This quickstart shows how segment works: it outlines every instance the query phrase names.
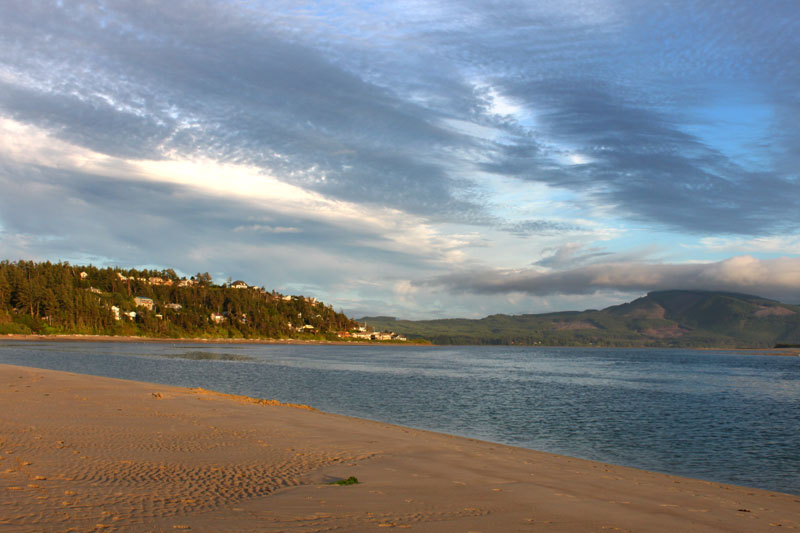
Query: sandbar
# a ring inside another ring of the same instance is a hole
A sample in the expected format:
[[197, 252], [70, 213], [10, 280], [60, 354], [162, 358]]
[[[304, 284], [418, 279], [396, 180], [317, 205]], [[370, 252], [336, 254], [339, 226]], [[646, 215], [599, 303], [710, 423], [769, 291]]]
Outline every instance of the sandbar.
[[[448, 532], [559, 531], [631, 531], [642, 532], [713, 531], [757, 532], [800, 529], [800, 496], [667, 475], [327, 413], [308, 407], [192, 389], [0, 364], [0, 531], [379, 531], [387, 529]], [[347, 486], [329, 484], [354, 475], [361, 483]]]

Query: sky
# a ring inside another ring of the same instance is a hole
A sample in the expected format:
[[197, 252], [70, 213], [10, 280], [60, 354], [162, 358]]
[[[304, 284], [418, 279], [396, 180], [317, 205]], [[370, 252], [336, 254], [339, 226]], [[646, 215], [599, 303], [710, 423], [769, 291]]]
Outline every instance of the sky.
[[269, 1], [68, 1], [4, 0], [0, 8], [0, 258], [133, 268], [171, 268], [187, 276], [208, 271], [219, 282], [232, 278], [290, 294], [314, 296], [353, 316], [386, 315], [409, 319], [464, 317], [604, 308], [662, 289], [726, 290], [800, 304], [800, 4], [795, 0], [766, 2], [617, 0]]

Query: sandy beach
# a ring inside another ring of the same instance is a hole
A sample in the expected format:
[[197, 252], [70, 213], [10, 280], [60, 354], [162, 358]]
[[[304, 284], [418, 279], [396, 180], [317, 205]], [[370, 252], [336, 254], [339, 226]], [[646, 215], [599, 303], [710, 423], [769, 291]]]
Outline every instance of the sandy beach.
[[[419, 531], [497, 532], [502, 531], [769, 531], [800, 529], [800, 497], [643, 471], [325, 413], [313, 409], [203, 391], [0, 364], [0, 530], [9, 531], [375, 531], [392, 528]], [[361, 483], [344, 487], [328, 483], [355, 475]]]

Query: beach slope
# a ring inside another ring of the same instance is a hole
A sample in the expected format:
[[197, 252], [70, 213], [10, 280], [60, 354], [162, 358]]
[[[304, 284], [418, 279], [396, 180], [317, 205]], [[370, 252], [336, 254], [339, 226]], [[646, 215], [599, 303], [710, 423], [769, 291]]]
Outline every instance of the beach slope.
[[[384, 527], [420, 531], [772, 531], [800, 529], [800, 497], [665, 475], [340, 416], [310, 409], [203, 391], [0, 364], [0, 528], [4, 531], [377, 531]], [[356, 476], [361, 483], [341, 487], [330, 482]]]

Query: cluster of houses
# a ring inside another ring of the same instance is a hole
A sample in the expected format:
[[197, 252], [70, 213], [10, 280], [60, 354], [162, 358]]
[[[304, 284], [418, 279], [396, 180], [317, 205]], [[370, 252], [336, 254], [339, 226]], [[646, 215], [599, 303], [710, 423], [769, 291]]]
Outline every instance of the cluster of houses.
[[390, 340], [401, 341], [407, 341], [406, 337], [400, 334], [393, 332], [344, 332], [344, 334], [338, 335], [343, 338], [351, 338], [367, 340], [386, 341]]
[[[364, 326], [359, 326], [356, 330], [339, 332], [337, 337], [344, 338], [378, 341], [407, 341], [406, 337], [401, 334], [386, 331], [382, 332], [369, 331], [365, 322]], [[170, 279], [164, 279], [160, 277], [138, 278], [132, 276], [128, 277], [117, 271], [117, 278], [122, 281], [137, 281], [158, 286], [168, 286], [189, 287], [199, 284], [195, 279], [185, 279], [174, 282]], [[268, 293], [265, 289], [247, 285], [244, 281], [238, 280], [231, 283], [228, 287], [238, 289], [252, 289], [259, 290], [269, 299], [280, 299], [284, 301], [290, 301], [294, 299], [302, 299], [314, 304], [318, 303], [317, 298], [300, 296], [282, 295], [274, 290]], [[138, 314], [134, 311], [122, 312], [118, 306], [112, 304], [111, 309], [115, 320], [119, 321], [123, 316], [131, 320], [135, 319]], [[136, 306], [152, 311], [155, 307], [154, 299], [148, 297], [136, 296], [134, 300]], [[299, 333], [316, 333], [316, 327], [307, 323], [296, 327], [290, 322], [289, 327]], [[214, 312], [209, 315], [210, 321], [216, 324], [224, 323], [228, 317], [224, 314]], [[176, 312], [182, 309], [182, 304], [168, 303], [163, 306]], [[88, 290], [94, 293], [103, 294], [100, 290], [90, 286]], [[87, 279], [89, 275], [85, 272], [80, 272], [80, 279]], [[243, 316], [239, 319], [246, 323], [247, 317]], [[156, 314], [157, 318], [162, 319], [164, 315]]]
[[119, 321], [121, 318], [121, 316], [125, 316], [133, 321], [137, 315], [135, 311], [126, 312], [122, 312], [118, 306], [112, 305], [111, 310], [114, 316], [115, 320]]
[[179, 287], [190, 287], [199, 284], [199, 282], [193, 279], [186, 279], [178, 280], [177, 283], [170, 279], [164, 279], [160, 277], [151, 277], [147, 278], [141, 277], [137, 278], [132, 276], [128, 277], [117, 271], [117, 278], [122, 281], [137, 281], [157, 286], [173, 286], [173, 284]]
[[341, 332], [337, 334], [341, 338], [349, 338], [367, 340], [387, 341], [391, 340], [398, 341], [407, 341], [406, 337], [400, 334], [386, 331], [382, 332], [369, 331], [365, 322], [364, 326], [360, 326], [356, 331]]
[[[117, 278], [121, 281], [138, 281], [152, 285], [163, 286], [171, 286], [174, 284], [179, 287], [190, 287], [199, 284], [198, 280], [190, 279], [184, 279], [174, 282], [170, 279], [166, 279], [159, 277], [151, 277], [147, 278], [143, 277], [136, 277], [132, 276], [128, 277], [117, 271]], [[88, 279], [88, 272], [83, 271], [78, 274], [82, 280]], [[240, 284], [244, 282], [236, 282]], [[247, 288], [246, 284], [243, 285]]]
[[[183, 279], [175, 281], [158, 277], [144, 277], [126, 276], [120, 272], [116, 272], [117, 278], [121, 281], [136, 281], [155, 286], [165, 286], [190, 287], [199, 285], [200, 281], [193, 279]], [[229, 288], [240, 289], [248, 289], [260, 291], [268, 299], [281, 299], [284, 301], [290, 301], [293, 299], [304, 299], [313, 304], [319, 303], [317, 299], [312, 297], [307, 297], [287, 295], [283, 295], [273, 290], [270, 292], [263, 288], [256, 286], [251, 286], [241, 280], [236, 280], [229, 284]], [[81, 279], [84, 280], [88, 278], [88, 273], [84, 271], [79, 273]], [[99, 289], [90, 288], [91, 292], [101, 293]]]
[[[151, 311], [155, 308], [155, 301], [151, 298], [147, 297], [135, 296], [134, 301], [137, 307], [142, 307]], [[227, 313], [220, 313], [212, 312], [209, 316], [210, 321], [216, 324], [223, 324], [228, 318]], [[120, 313], [120, 309], [116, 306], [112, 306], [112, 312], [114, 313], [116, 320], [120, 320], [121, 314], [131, 319], [135, 319], [136, 313], [132, 311], [125, 313]], [[313, 333], [317, 331], [313, 325], [304, 325], [296, 328], [297, 332]], [[178, 311], [182, 309], [182, 305], [175, 303], [168, 303], [163, 306], [174, 311]], [[242, 323], [246, 324], [248, 319], [246, 314], [242, 314], [238, 319]], [[294, 298], [305, 298], [294, 296], [286, 296], [281, 298], [288, 301]], [[317, 298], [306, 298], [313, 303], [317, 303]], [[247, 287], [243, 282], [236, 282], [230, 286], [237, 288], [244, 288], [242, 287], [235, 287], [236, 283], [240, 283]], [[156, 318], [162, 319], [164, 315], [156, 314]], [[289, 327], [293, 327], [290, 322]]]
[[[122, 312], [118, 306], [112, 305], [111, 310], [116, 320], [119, 321], [123, 315], [124, 316], [132, 320], [136, 318], [137, 314], [136, 311]], [[151, 298], [143, 297], [135, 297], [134, 301], [137, 307], [143, 307], [149, 310], [153, 310], [154, 306], [154, 302]], [[163, 318], [162, 315], [157, 314], [156, 318]], [[168, 304], [171, 305], [177, 305], [180, 309], [180, 304]]]
[[[407, 341], [407, 338], [401, 334], [386, 331], [382, 332], [369, 331], [366, 323], [353, 331], [344, 331], [337, 334], [338, 338], [346, 338], [373, 341]], [[135, 304], [148, 310], [153, 310], [155, 305], [152, 298], [136, 296], [134, 299]], [[300, 325], [295, 327], [292, 323], [288, 323], [289, 327], [299, 333], [316, 333], [316, 327], [309, 324]], [[114, 313], [116, 320], [120, 320], [120, 314], [134, 320], [137, 314], [133, 311], [121, 314], [118, 306], [112, 306], [112, 312]], [[212, 312], [209, 317], [211, 321], [216, 324], [224, 323], [228, 317], [224, 314]], [[183, 307], [179, 304], [175, 303], [165, 304], [167, 308], [177, 311]], [[303, 298], [294, 296], [285, 296], [281, 299], [288, 300], [295, 298]], [[246, 314], [239, 319], [245, 324], [247, 320]], [[313, 303], [317, 303], [316, 298], [307, 298]], [[157, 314], [156, 317], [162, 319], [163, 315]]]

